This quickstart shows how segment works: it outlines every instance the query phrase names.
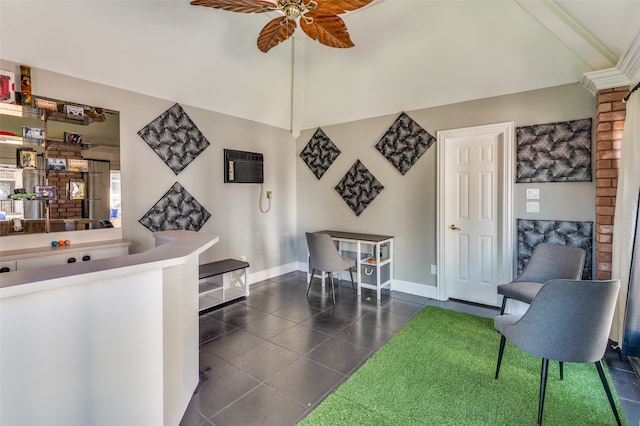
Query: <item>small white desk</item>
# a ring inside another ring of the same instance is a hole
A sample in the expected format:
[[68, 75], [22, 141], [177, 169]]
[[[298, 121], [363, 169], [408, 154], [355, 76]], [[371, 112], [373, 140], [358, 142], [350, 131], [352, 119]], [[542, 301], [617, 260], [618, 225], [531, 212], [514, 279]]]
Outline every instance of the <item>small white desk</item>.
[[361, 296], [361, 288], [376, 290], [376, 300], [380, 301], [382, 288], [386, 288], [391, 289], [393, 278], [393, 246], [394, 236], [389, 236], [359, 233], [328, 230], [319, 231], [319, 232], [329, 234], [337, 244], [338, 251], [343, 255], [351, 257], [356, 260], [357, 294]]

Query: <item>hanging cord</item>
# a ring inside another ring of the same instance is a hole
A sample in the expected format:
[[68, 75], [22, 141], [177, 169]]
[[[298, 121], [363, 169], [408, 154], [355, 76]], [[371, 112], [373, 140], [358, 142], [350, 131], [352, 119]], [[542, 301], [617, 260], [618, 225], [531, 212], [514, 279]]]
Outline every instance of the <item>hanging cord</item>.
[[267, 196], [267, 200], [268, 204], [266, 209], [263, 209], [262, 205], [263, 203], [264, 185], [260, 183], [260, 191], [259, 204], [259, 208], [260, 212], [264, 214], [265, 213], [269, 212], [269, 211], [271, 207], [271, 198]]
[[633, 93], [639, 89], [640, 89], [640, 83], [639, 83], [635, 85], [633, 89], [629, 92], [625, 98], [623, 98], [623, 103], [626, 103], [629, 99], [632, 93]]

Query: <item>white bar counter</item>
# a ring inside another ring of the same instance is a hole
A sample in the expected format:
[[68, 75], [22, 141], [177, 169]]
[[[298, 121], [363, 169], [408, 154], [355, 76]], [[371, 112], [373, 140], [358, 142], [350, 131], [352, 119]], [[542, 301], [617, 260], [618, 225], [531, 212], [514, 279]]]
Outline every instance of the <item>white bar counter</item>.
[[144, 253], [0, 274], [0, 425], [178, 425], [198, 382], [198, 276], [199, 254], [219, 241], [217, 236], [191, 231], [166, 231], [154, 233], [158, 246]]

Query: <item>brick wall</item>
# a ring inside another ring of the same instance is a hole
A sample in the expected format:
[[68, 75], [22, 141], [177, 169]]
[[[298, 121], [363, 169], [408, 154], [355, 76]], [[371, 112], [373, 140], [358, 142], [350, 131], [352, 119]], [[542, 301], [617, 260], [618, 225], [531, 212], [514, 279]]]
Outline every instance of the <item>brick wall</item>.
[[[83, 200], [68, 200], [68, 184], [70, 180], [77, 179], [82, 179], [81, 173], [67, 172], [61, 173], [48, 173], [48, 185], [56, 185], [57, 201], [51, 203], [49, 210], [49, 219], [63, 219], [78, 218], [82, 217]], [[81, 151], [79, 146], [73, 146], [53, 146], [47, 149], [47, 157], [52, 158], [77, 159], [81, 159]]]
[[611, 279], [611, 266], [612, 244], [619, 164], [622, 135], [626, 114], [626, 107], [622, 100], [629, 91], [629, 86], [610, 89], [605, 89], [598, 92], [597, 103], [596, 136], [596, 165], [595, 169], [596, 185], [595, 262], [595, 279]]

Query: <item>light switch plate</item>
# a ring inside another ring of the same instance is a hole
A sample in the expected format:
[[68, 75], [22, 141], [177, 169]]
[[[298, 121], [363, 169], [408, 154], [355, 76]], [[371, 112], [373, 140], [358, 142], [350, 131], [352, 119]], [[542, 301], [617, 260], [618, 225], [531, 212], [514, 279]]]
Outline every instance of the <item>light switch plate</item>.
[[540, 197], [540, 192], [539, 188], [528, 188], [526, 191], [526, 198], [529, 199], [539, 199]]
[[531, 213], [539, 213], [539, 202], [527, 202], [526, 205], [526, 212]]

